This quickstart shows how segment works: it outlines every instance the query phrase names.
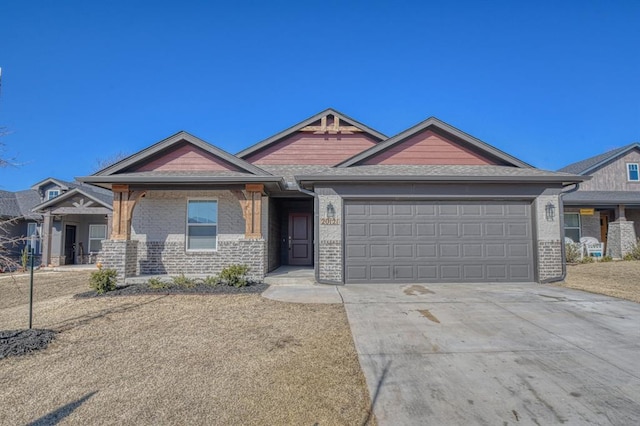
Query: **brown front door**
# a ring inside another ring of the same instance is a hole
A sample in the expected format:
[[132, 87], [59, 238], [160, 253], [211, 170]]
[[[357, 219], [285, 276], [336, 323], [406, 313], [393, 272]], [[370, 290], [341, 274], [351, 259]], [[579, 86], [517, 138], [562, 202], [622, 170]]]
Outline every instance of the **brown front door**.
[[312, 265], [312, 245], [313, 241], [312, 234], [312, 215], [309, 213], [289, 213], [288, 238], [288, 265]]
[[601, 238], [601, 242], [603, 242], [606, 244], [607, 240], [608, 224], [608, 216], [602, 212], [600, 214], [600, 220]]

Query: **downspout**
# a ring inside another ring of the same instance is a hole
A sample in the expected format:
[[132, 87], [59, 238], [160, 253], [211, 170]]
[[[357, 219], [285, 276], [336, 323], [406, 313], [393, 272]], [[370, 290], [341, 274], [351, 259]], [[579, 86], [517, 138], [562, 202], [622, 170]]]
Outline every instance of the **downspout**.
[[[566, 249], [564, 241], [564, 237], [562, 237], [561, 242], [561, 252], [562, 268], [562, 272], [561, 276], [542, 281], [542, 283], [550, 283], [562, 281], [566, 278], [567, 273], [566, 260]], [[574, 183], [575, 187], [567, 191], [564, 191], [559, 194], [559, 211], [561, 233], [564, 231], [564, 203], [562, 199], [564, 195], [575, 192], [579, 189], [579, 183]]]

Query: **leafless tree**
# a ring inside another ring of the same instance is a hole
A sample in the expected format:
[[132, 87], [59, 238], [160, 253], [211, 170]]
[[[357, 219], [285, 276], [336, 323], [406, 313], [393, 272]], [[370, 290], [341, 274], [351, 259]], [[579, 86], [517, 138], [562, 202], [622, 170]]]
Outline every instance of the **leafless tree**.
[[106, 168], [128, 157], [131, 155], [123, 151], [119, 151], [112, 155], [103, 158], [99, 158], [94, 161], [93, 171], [94, 173]]

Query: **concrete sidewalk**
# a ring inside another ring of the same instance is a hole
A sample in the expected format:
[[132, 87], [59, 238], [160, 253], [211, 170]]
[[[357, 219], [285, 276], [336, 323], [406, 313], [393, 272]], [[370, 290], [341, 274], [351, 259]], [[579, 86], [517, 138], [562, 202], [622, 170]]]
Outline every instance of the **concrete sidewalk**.
[[640, 417], [640, 304], [557, 287], [535, 284], [433, 284], [429, 285], [349, 285], [340, 287], [356, 347], [374, 405], [374, 411], [380, 425], [570, 424], [626, 425], [637, 424]]

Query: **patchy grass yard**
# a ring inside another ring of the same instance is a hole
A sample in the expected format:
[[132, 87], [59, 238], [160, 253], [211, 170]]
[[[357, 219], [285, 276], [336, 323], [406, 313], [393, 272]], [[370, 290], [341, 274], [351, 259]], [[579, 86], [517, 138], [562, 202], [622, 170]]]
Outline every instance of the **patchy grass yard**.
[[[0, 424], [23, 424], [37, 420], [52, 423], [59, 418], [70, 424], [362, 424], [368, 419], [369, 399], [343, 307], [339, 305], [305, 305], [276, 302], [254, 295], [224, 295], [134, 296], [86, 299], [75, 299], [70, 295], [87, 290], [88, 273], [42, 274], [36, 275], [34, 327], [55, 329], [59, 334], [46, 350], [29, 355], [0, 359]], [[25, 328], [28, 320], [28, 276], [16, 280], [0, 278], [0, 329]]]
[[567, 276], [564, 282], [558, 284], [561, 286], [615, 297], [629, 300], [640, 303], [640, 261], [619, 261], [615, 262], [597, 262], [589, 264], [567, 265]]

